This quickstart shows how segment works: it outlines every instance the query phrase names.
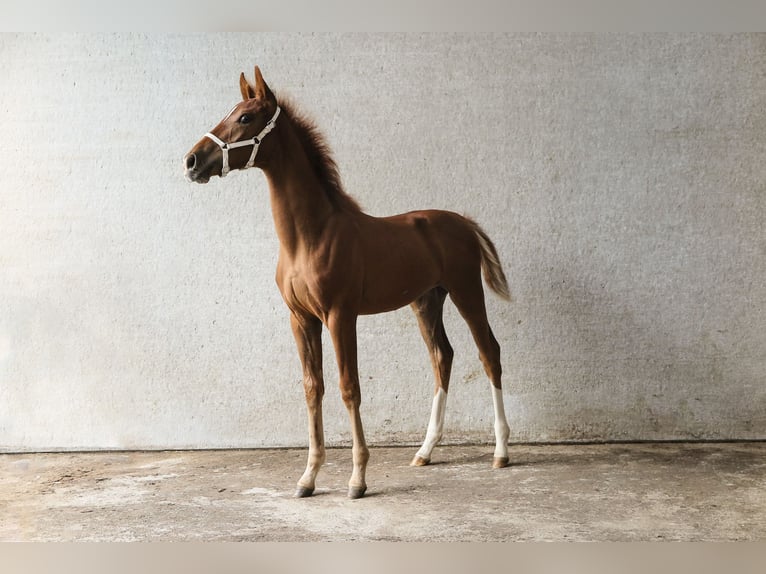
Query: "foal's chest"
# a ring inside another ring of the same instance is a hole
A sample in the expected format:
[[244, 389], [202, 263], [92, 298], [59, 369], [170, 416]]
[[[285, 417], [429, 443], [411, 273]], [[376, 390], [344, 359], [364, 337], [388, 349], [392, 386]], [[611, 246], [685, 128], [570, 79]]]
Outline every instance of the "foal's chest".
[[340, 281], [329, 274], [322, 274], [306, 266], [295, 266], [279, 265], [277, 277], [277, 282], [283, 298], [288, 307], [294, 312], [310, 314], [324, 320], [333, 305], [333, 298], [331, 294], [338, 291], [332, 287]]

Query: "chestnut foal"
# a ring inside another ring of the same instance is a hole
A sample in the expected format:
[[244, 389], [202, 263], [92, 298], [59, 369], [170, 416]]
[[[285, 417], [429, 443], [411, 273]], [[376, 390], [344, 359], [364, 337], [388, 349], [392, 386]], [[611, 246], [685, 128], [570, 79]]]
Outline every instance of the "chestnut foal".
[[361, 400], [357, 363], [356, 321], [359, 315], [387, 312], [411, 304], [429, 351], [436, 381], [430, 420], [423, 445], [413, 459], [412, 465], [428, 465], [433, 449], [441, 438], [453, 353], [442, 322], [443, 304], [448, 293], [471, 330], [493, 390], [496, 443], [493, 464], [497, 469], [508, 464], [507, 442], [509, 434], [502, 399], [500, 349], [487, 321], [481, 274], [492, 291], [509, 300], [507, 283], [493, 243], [475, 222], [452, 212], [434, 210], [418, 211], [382, 218], [368, 216], [343, 189], [335, 163], [324, 140], [311, 121], [299, 114], [290, 103], [276, 99], [256, 66], [254, 87], [241, 74], [240, 87], [243, 100], [215, 127], [200, 140], [184, 158], [187, 180], [205, 184], [214, 174], [223, 177], [232, 169], [259, 167], [268, 179], [272, 212], [280, 245], [276, 277], [277, 285], [291, 313], [291, 325], [301, 359], [309, 423], [309, 447], [307, 468], [298, 482], [296, 496], [303, 497], [314, 493], [316, 476], [326, 457], [322, 417], [323, 381], [321, 332], [323, 324], [329, 330], [335, 349], [340, 377], [340, 391], [351, 418], [353, 467], [348, 496], [359, 499], [366, 491], [365, 472], [369, 456], [359, 409]]

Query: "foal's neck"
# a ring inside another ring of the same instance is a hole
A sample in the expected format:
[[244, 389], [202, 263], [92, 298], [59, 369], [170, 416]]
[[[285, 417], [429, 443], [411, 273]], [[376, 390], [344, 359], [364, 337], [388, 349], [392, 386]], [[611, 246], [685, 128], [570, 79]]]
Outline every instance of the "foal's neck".
[[323, 229], [335, 210], [311, 166], [305, 151], [295, 135], [291, 122], [285, 117], [273, 135], [278, 141], [278, 150], [262, 169], [269, 183], [272, 213], [274, 220], [276, 232], [283, 250], [293, 257], [301, 250], [311, 250], [319, 241]]

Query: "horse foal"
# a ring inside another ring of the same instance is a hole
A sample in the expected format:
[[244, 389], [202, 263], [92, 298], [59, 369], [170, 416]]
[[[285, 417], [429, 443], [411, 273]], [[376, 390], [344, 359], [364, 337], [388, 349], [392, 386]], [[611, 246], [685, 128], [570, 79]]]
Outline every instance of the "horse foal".
[[321, 337], [322, 327], [328, 328], [334, 346], [340, 377], [339, 388], [351, 422], [353, 467], [348, 493], [351, 498], [363, 497], [367, 487], [365, 477], [369, 454], [361, 422], [356, 330], [357, 316], [390, 311], [409, 304], [415, 313], [430, 356], [436, 382], [431, 413], [425, 439], [411, 464], [426, 465], [442, 435], [453, 353], [442, 320], [444, 302], [448, 294], [469, 327], [492, 388], [496, 439], [493, 467], [507, 466], [509, 431], [502, 398], [500, 349], [487, 320], [482, 280], [501, 297], [509, 299], [507, 282], [493, 243], [476, 222], [450, 211], [426, 210], [379, 218], [367, 215], [343, 189], [338, 171], [324, 140], [311, 121], [299, 113], [290, 102], [275, 97], [256, 66], [254, 86], [240, 75], [241, 102], [193, 147], [184, 159], [186, 179], [204, 184], [213, 176], [225, 177], [229, 171], [258, 167], [267, 177], [273, 218], [280, 248], [275, 281], [290, 312], [290, 322], [303, 369], [303, 382], [309, 422], [309, 449], [306, 469], [298, 482], [297, 497], [310, 496], [314, 492], [317, 475], [325, 459], [322, 407], [324, 392]]

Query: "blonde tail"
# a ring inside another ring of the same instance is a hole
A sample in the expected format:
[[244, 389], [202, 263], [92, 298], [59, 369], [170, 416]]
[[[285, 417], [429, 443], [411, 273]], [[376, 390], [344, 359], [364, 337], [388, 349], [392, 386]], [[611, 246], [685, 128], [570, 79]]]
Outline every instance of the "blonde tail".
[[490, 288], [498, 295], [507, 301], [511, 300], [508, 284], [495, 247], [492, 241], [476, 222], [470, 221], [473, 225], [481, 250], [481, 265], [485, 281]]

